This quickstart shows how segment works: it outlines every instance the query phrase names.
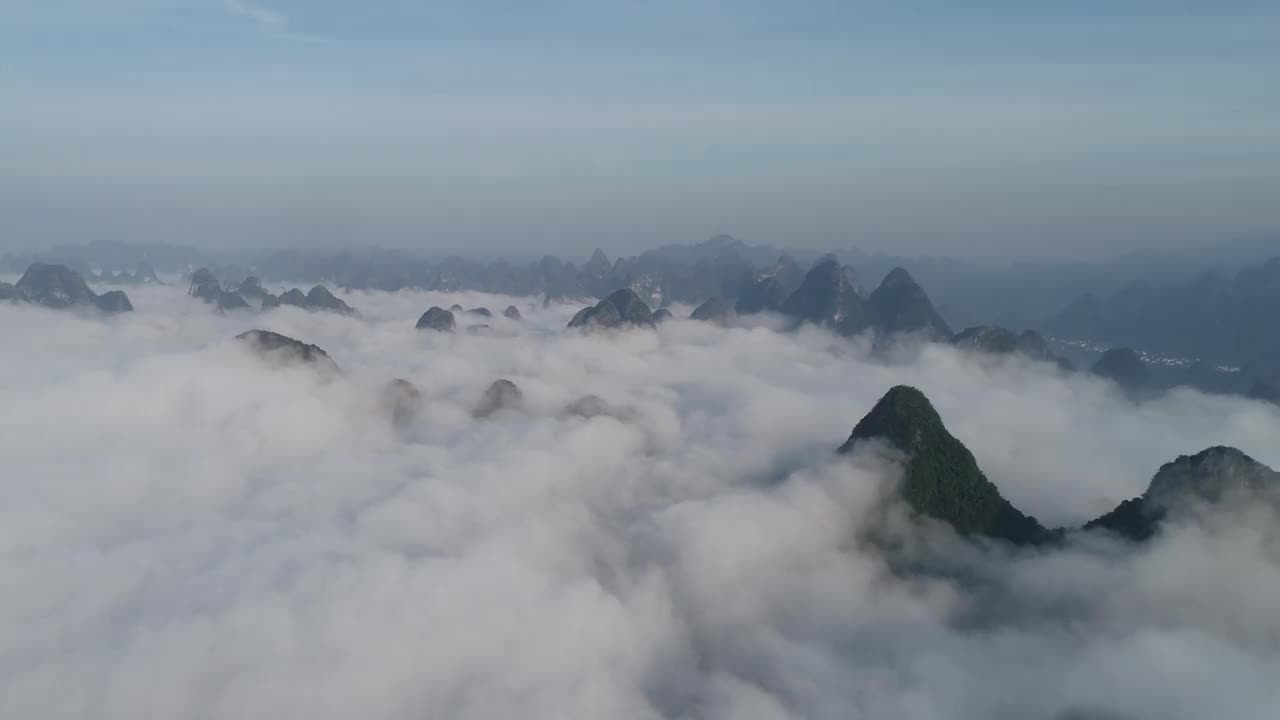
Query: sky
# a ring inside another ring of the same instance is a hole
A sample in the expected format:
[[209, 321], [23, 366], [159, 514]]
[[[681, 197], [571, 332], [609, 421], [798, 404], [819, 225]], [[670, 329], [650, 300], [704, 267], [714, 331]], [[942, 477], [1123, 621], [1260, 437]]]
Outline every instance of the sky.
[[715, 0], [471, 0], [310, 0], [0, 0], [0, 249], [102, 239], [175, 242], [217, 247], [371, 245], [481, 251], [580, 252], [598, 246], [616, 252], [731, 233], [744, 240], [791, 247], [1014, 258], [1101, 255], [1135, 248], [1198, 245], [1277, 231], [1280, 217], [1280, 5], [1261, 1], [908, 2]]
[[[136, 311], [112, 316], [0, 302], [0, 332], [17, 352], [0, 352], [0, 589], [0, 717], [59, 720], [152, 718], [372, 720], [602, 718], [657, 720], [868, 718], [891, 720], [1273, 720], [1280, 697], [1280, 524], [1276, 494], [1171, 515], [1156, 538], [1136, 547], [1093, 532], [1035, 549], [961, 540], [947, 527], [910, 519], [894, 494], [903, 456], [871, 442], [837, 455], [855, 425], [893, 384], [918, 386], [1005, 498], [1049, 525], [1074, 527], [1143, 492], [1162, 463], [1224, 443], [1280, 468], [1280, 407], [1182, 389], [1137, 404], [1104, 379], [1010, 356], [977, 356], [948, 345], [901, 346], [891, 355], [813, 327], [780, 333], [759, 317], [727, 327], [687, 320], [688, 306], [656, 329], [594, 333], [564, 331], [578, 305], [472, 293], [338, 292], [360, 317], [287, 308], [215, 312], [176, 283], [128, 288]], [[321, 346], [341, 370], [327, 373], [254, 355], [231, 338], [257, 327]], [[444, 333], [413, 328], [424, 308], [456, 304], [496, 311], [487, 328]], [[516, 383], [523, 400], [478, 418], [484, 389], [500, 377]], [[415, 384], [420, 402], [386, 403], [392, 377]], [[500, 314], [516, 303], [523, 321]]]

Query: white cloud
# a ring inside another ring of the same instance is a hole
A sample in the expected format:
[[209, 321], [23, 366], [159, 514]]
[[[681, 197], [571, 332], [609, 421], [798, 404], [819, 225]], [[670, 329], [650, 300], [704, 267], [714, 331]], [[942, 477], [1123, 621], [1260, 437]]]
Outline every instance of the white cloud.
[[[993, 479], [1020, 507], [1050, 520], [1075, 523], [1140, 490], [1161, 462], [1224, 441], [1276, 466], [1280, 415], [1260, 404], [1187, 394], [1136, 407], [1102, 384], [1029, 365], [980, 363], [937, 347], [886, 366], [828, 335], [670, 323], [658, 332], [586, 337], [560, 331], [574, 309], [509, 298], [411, 293], [348, 295], [363, 320], [282, 310], [266, 315], [215, 315], [171, 287], [132, 291], [138, 313], [106, 319], [0, 305], [0, 327], [10, 351], [0, 354], [0, 587], [0, 717], [211, 718], [625, 717], [1130, 718], [1269, 717], [1277, 702], [1280, 622], [1269, 602], [1280, 590], [1274, 517], [1237, 517], [1220, 527], [1183, 528], [1135, 553], [1098, 541], [1032, 555], [961, 547], [945, 533], [924, 536], [972, 578], [899, 574], [861, 537], [895, 473], [878, 456], [838, 457], [833, 451], [884, 390], [901, 381], [922, 387]], [[228, 342], [237, 333], [260, 325], [325, 347], [346, 373], [336, 382], [267, 368]], [[429, 305], [520, 305], [525, 324], [495, 319], [491, 335], [417, 333], [412, 324]], [[423, 411], [408, 427], [394, 428], [376, 399], [384, 381], [409, 378], [423, 391]], [[528, 410], [475, 421], [469, 413], [490, 381], [509, 377], [524, 390]], [[630, 410], [632, 419], [565, 417], [562, 407], [588, 393]]]
[[257, 26], [264, 34], [273, 39], [297, 42], [317, 42], [324, 39], [319, 36], [298, 32], [293, 29], [289, 16], [282, 12], [248, 0], [224, 0], [223, 6], [228, 13], [248, 21]]
[[280, 29], [288, 26], [288, 19], [284, 14], [261, 5], [243, 0], [224, 0], [224, 6], [228, 12], [247, 19], [261, 26], [273, 29]]

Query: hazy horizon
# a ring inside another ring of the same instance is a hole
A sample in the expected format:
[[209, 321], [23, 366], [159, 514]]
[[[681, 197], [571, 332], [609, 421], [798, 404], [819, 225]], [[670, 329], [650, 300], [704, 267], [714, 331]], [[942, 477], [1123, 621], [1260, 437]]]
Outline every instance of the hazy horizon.
[[[1113, 248], [1093, 254], [1068, 253], [1038, 256], [999, 256], [964, 254], [962, 247], [951, 253], [913, 253], [910, 248], [867, 248], [851, 243], [842, 246], [804, 247], [746, 239], [722, 233], [708, 238], [683, 238], [650, 244], [613, 247], [589, 244], [584, 246], [529, 245], [510, 248], [440, 244], [395, 245], [376, 242], [293, 243], [269, 241], [249, 246], [204, 246], [192, 243], [157, 241], [151, 243], [116, 237], [70, 240], [64, 243], [41, 242], [10, 244], [0, 243], [0, 254], [59, 262], [65, 259], [60, 251], [70, 251], [72, 257], [92, 248], [144, 249], [139, 258], [146, 258], [146, 247], [188, 252], [212, 262], [252, 262], [279, 252], [310, 252], [319, 256], [366, 251], [377, 253], [403, 253], [407, 256], [437, 261], [452, 257], [477, 262], [529, 263], [550, 256], [581, 266], [599, 249], [611, 261], [636, 257], [668, 247], [692, 247], [726, 237], [752, 248], [773, 248], [798, 260], [805, 269], [825, 255], [834, 255], [843, 262], [856, 264], [894, 262], [910, 264], [935, 262], [996, 271], [1079, 267], [1105, 268], [1111, 262], [1139, 261], [1148, 257], [1182, 262], [1181, 267], [1235, 269], [1280, 253], [1280, 234], [1263, 233], [1177, 247], [1146, 246]], [[1117, 274], [1134, 277], [1134, 268], [1116, 267]]]
[[853, 247], [899, 254], [1001, 258], [1098, 257], [1136, 249], [1202, 246], [1280, 230], [1280, 96], [1270, 79], [1280, 74], [1280, 9], [1263, 2], [1072, 3], [1070, 8], [989, 1], [972, 4], [823, 2], [783, 9], [767, 3], [583, 2], [302, 3], [295, 0], [61, 0], [39, 4], [0, 3], [0, 133], [0, 250], [107, 239], [231, 248], [363, 246], [584, 255], [597, 245], [614, 254], [728, 233], [752, 243], [821, 250]]

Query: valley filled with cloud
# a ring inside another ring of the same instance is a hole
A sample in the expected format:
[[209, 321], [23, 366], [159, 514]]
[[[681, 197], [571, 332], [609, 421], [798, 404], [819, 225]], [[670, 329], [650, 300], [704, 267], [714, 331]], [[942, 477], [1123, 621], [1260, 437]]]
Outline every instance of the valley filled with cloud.
[[[726, 327], [680, 319], [649, 329], [584, 333], [564, 328], [581, 306], [471, 293], [339, 292], [358, 317], [287, 308], [219, 313], [172, 285], [130, 289], [135, 312], [112, 316], [0, 303], [0, 398], [0, 716], [42, 718], [1048, 718], [1271, 718], [1280, 703], [1280, 523], [1264, 503], [1170, 526], [1141, 546], [1091, 532], [1032, 549], [959, 537], [941, 524], [913, 519], [894, 495], [900, 455], [871, 443], [846, 456], [835, 451], [890, 386], [919, 387], [1006, 498], [1047, 525], [1075, 528], [1145, 490], [1161, 464], [1214, 445], [1230, 445], [1273, 467], [1280, 466], [1280, 408], [1260, 402], [1178, 389], [1138, 403], [1104, 380], [1021, 358], [978, 355], [940, 344], [905, 344], [890, 351], [809, 327], [786, 333], [765, 318]], [[257, 327], [321, 346], [341, 369], [337, 375], [264, 361], [232, 338]], [[431, 305], [492, 308], [482, 327], [447, 333], [415, 330], [414, 321]], [[519, 387], [519, 398], [481, 413], [487, 387], [503, 378]], [[419, 393], [398, 406], [386, 388], [394, 378], [410, 381]], [[523, 319], [500, 317], [513, 304]]]

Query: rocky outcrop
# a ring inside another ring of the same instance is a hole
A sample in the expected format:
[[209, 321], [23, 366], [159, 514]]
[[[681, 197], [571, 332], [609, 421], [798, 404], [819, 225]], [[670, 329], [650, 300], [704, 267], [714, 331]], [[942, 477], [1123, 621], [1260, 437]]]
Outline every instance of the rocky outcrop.
[[29, 267], [17, 284], [0, 290], [0, 297], [9, 296], [14, 300], [36, 304], [55, 309], [66, 309], [78, 307], [95, 308], [106, 313], [132, 312], [133, 307], [127, 295], [119, 290], [111, 291], [100, 296], [93, 292], [79, 273], [65, 266], [40, 263], [34, 263]]
[[613, 293], [593, 307], [585, 308], [575, 315], [567, 327], [592, 329], [597, 328], [646, 327], [651, 328], [655, 326], [652, 313], [649, 308], [632, 289], [624, 288]]
[[589, 278], [599, 281], [606, 277], [614, 265], [600, 248], [596, 248], [588, 261], [584, 265], [582, 269], [584, 274]]
[[518, 321], [522, 320], [522, 316], [518, 308], [514, 305], [510, 305], [503, 311], [503, 316], [508, 319]]
[[315, 311], [327, 311], [345, 315], [354, 315], [359, 314], [344, 301], [336, 297], [325, 287], [321, 285], [316, 285], [306, 295], [306, 308]]
[[717, 297], [709, 299], [694, 310], [689, 319], [717, 324], [723, 326], [732, 324], [737, 318], [733, 305], [722, 298]]
[[261, 301], [268, 293], [262, 285], [260, 279], [255, 276], [250, 275], [243, 280], [239, 286], [237, 292], [243, 298]]
[[248, 304], [237, 292], [225, 290], [211, 271], [205, 268], [200, 268], [191, 275], [188, 294], [216, 307], [220, 310], [233, 310], [250, 308]]
[[574, 417], [588, 419], [599, 417], [610, 417], [623, 422], [629, 422], [635, 419], [636, 413], [632, 408], [616, 406], [596, 395], [586, 395], [566, 405], [561, 414], [565, 417]]
[[402, 426], [410, 424], [420, 411], [422, 403], [421, 393], [417, 386], [408, 380], [397, 378], [388, 383], [383, 389], [381, 399], [381, 404], [395, 425]]
[[749, 287], [745, 289], [735, 304], [735, 311], [740, 315], [749, 315], [764, 312], [779, 311], [790, 295], [788, 290], [779, 279], [773, 276], [767, 276], [757, 280]]
[[140, 261], [135, 269], [132, 280], [136, 284], [163, 284], [159, 278], [153, 266], [148, 261]]
[[94, 279], [104, 283], [122, 285], [163, 284], [156, 274], [152, 265], [146, 261], [140, 261], [132, 273], [126, 270], [116, 273], [106, 270], [98, 274], [90, 274]]
[[75, 306], [96, 306], [96, 296], [79, 273], [65, 266], [37, 263], [30, 266], [15, 286], [19, 297], [25, 301], [58, 309], [69, 308]]
[[502, 410], [517, 410], [523, 407], [523, 392], [512, 382], [505, 379], [500, 379], [491, 384], [486, 390], [481, 400], [473, 412], [474, 417], [481, 418], [488, 417]]
[[95, 277], [98, 280], [105, 283], [125, 285], [163, 284], [150, 263], [144, 260], [138, 263], [132, 273], [126, 270], [115, 273], [104, 271]]
[[443, 332], [454, 332], [456, 325], [453, 313], [437, 306], [433, 306], [426, 311], [417, 321], [416, 328], [420, 330], [431, 330]]
[[264, 296], [262, 305], [263, 309], [267, 309], [285, 306], [290, 306], [305, 309], [307, 304], [306, 296], [299, 288], [293, 288], [278, 295], [268, 293]]
[[95, 303], [98, 308], [104, 312], [111, 313], [132, 312], [134, 308], [126, 293], [120, 290], [112, 290], [97, 296]]
[[735, 312], [739, 315], [747, 315], [759, 313], [780, 311], [784, 303], [802, 284], [806, 274], [790, 255], [783, 254], [771, 268], [756, 275], [750, 284], [743, 288], [739, 294], [734, 306]]
[[326, 373], [337, 373], [339, 368], [326, 352], [321, 348], [275, 332], [255, 329], [236, 336], [236, 340], [259, 356], [281, 366], [298, 365], [306, 365]]
[[250, 306], [238, 293], [227, 291], [221, 291], [216, 302], [217, 307], [221, 310], [228, 310], [249, 309]]
[[343, 301], [335, 296], [325, 287], [318, 284], [305, 294], [299, 288], [293, 288], [277, 296], [268, 293], [264, 294], [262, 304], [263, 310], [287, 305], [315, 312], [333, 312], [343, 315], [357, 315], [356, 311]]
[[1053, 353], [1044, 337], [1030, 329], [1020, 333], [996, 326], [977, 326], [964, 329], [949, 340], [954, 347], [995, 355], [1018, 355], [1034, 360], [1054, 363], [1066, 368], [1068, 363]]
[[1129, 348], [1115, 348], [1105, 352], [1091, 368], [1092, 374], [1111, 380], [1124, 389], [1130, 391], [1146, 391], [1155, 387], [1155, 381], [1151, 370], [1136, 352]]
[[219, 294], [223, 289], [212, 272], [206, 268], [201, 268], [190, 274], [188, 295], [198, 298], [211, 303], [216, 303]]

